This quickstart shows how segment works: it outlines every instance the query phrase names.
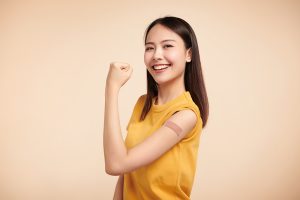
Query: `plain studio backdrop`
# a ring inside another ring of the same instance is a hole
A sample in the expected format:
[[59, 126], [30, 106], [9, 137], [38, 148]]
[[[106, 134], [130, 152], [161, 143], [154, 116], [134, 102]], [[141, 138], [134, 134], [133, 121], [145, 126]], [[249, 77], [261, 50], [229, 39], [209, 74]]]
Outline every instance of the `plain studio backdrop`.
[[137, 0], [125, 1], [15, 1], [1, 0], [0, 6], [0, 200], [87, 200], [112, 199], [117, 177], [110, 176], [105, 173], [102, 139], [104, 106], [104, 92], [109, 63], [113, 61], [129, 62], [134, 68], [133, 76], [120, 92], [119, 103], [122, 132], [126, 137], [126, 126], [137, 98], [146, 92], [146, 71], [143, 61], [144, 46], [143, 41], [144, 32], [148, 24], [156, 18], [171, 15], [180, 17], [188, 21], [195, 30], [198, 40], [204, 76], [210, 104], [210, 114], [207, 126], [202, 132], [200, 144], [197, 169], [191, 199], [215, 200], [300, 200], [300, 59], [300, 1], [203, 1], [199, 0], [189, 1], [159, 0], [143, 1]]

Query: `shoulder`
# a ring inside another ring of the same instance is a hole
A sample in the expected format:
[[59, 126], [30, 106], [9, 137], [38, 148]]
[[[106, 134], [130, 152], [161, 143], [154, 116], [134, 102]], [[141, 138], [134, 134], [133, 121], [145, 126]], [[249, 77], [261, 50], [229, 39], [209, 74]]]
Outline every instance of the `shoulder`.
[[140, 115], [141, 110], [143, 109], [146, 98], [146, 95], [145, 94], [140, 96], [139, 97], [136, 102], [133, 109], [133, 114], [136, 115], [136, 114]]
[[193, 100], [191, 95], [188, 91], [188, 93], [186, 93], [185, 98], [185, 103], [182, 104], [181, 109], [189, 109], [195, 113], [197, 118], [202, 122], [200, 110], [199, 108]]
[[178, 111], [172, 115], [169, 119], [170, 120], [184, 128], [184, 129], [189, 130], [193, 129], [196, 125], [198, 120], [197, 114], [192, 110], [188, 108], [186, 109], [185, 109]]
[[191, 109], [189, 108], [185, 108], [187, 109], [183, 109], [179, 111], [178, 111], [172, 115], [172, 118], [179, 119], [190, 120], [195, 121], [197, 120], [197, 116], [195, 112]]
[[135, 107], [141, 108], [142, 107], [143, 107], [146, 100], [146, 96], [148, 95], [144, 94], [142, 95], [137, 99]]
[[171, 115], [175, 115], [176, 117], [175, 113], [179, 113], [179, 110], [181, 114], [179, 114], [184, 116], [182, 117], [192, 117], [197, 119], [200, 118], [200, 112], [198, 107], [194, 102], [189, 92], [185, 92], [183, 96], [182, 94], [182, 98], [179, 98], [177, 102], [176, 102], [171, 106], [170, 106], [169, 110], [171, 110]]
[[191, 138], [201, 132], [203, 122], [201, 116], [200, 111], [198, 107], [194, 102], [189, 92], [186, 92], [181, 100], [178, 104], [173, 107], [170, 118], [173, 118], [179, 126], [184, 127], [189, 131], [185, 138]]
[[141, 95], [138, 99], [138, 102], [144, 102], [146, 99], [147, 95], [145, 94]]

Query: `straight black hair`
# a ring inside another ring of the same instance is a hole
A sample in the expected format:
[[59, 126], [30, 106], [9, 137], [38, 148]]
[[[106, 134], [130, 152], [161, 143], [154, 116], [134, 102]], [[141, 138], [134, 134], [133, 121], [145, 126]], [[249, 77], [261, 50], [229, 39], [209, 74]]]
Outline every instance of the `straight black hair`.
[[[203, 77], [198, 46], [196, 36], [191, 26], [184, 20], [177, 17], [168, 16], [161, 18], [159, 18], [152, 22], [147, 28], [145, 32], [144, 42], [146, 43], [146, 40], [149, 32], [155, 25], [159, 24], [171, 30], [177, 34], [183, 39], [186, 49], [191, 48], [192, 56], [191, 62], [187, 62], [186, 65], [184, 77], [184, 82], [186, 90], [189, 91], [193, 100], [198, 107], [199, 108], [202, 121], [203, 122], [202, 127], [205, 127], [208, 118], [209, 112], [209, 105]], [[158, 91], [157, 84], [151, 75], [147, 70], [147, 91], [146, 100], [139, 120], [144, 120], [147, 114], [150, 110], [152, 105], [152, 99], [158, 95]]]

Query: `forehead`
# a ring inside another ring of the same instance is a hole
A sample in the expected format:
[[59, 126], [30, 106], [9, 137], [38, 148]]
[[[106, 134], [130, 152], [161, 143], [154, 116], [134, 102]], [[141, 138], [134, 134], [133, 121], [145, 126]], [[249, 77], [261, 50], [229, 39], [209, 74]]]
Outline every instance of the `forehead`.
[[149, 42], [158, 43], [165, 40], [174, 40], [178, 42], [183, 42], [183, 41], [179, 35], [174, 32], [170, 29], [162, 25], [158, 24], [154, 26], [153, 26], [150, 31], [149, 31], [146, 39], [146, 43]]

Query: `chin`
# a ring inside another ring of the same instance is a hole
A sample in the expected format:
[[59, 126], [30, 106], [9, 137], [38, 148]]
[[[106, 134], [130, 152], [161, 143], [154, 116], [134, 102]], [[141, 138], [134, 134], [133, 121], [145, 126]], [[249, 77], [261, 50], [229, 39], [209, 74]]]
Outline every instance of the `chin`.
[[172, 79], [158, 79], [154, 81], [159, 85], [157, 86], [160, 86], [171, 83], [172, 81]]

